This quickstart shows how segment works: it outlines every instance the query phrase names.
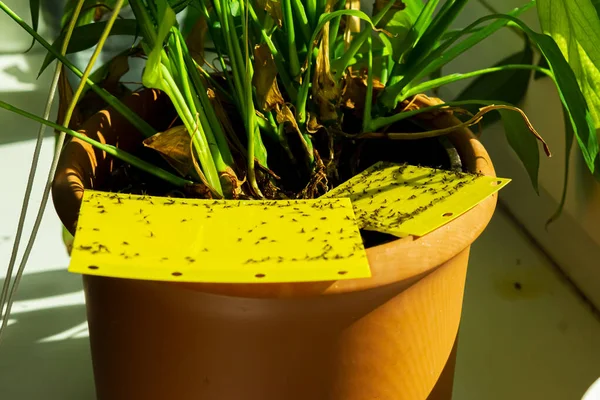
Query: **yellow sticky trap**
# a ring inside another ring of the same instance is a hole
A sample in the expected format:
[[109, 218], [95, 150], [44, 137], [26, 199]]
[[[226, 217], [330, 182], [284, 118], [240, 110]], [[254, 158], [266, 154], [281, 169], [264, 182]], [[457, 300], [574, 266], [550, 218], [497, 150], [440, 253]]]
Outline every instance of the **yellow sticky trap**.
[[350, 199], [330, 199], [299, 201], [250, 201], [178, 199], [159, 197], [126, 195], [85, 190], [69, 270], [75, 273], [147, 280], [228, 283], [326, 281], [370, 277], [370, 270]]
[[360, 229], [377, 231], [401, 237], [410, 235], [422, 236], [453, 220], [508, 184], [510, 179], [500, 178], [407, 165], [379, 162], [326, 194], [320, 198], [339, 198], [348, 197], [352, 201]]

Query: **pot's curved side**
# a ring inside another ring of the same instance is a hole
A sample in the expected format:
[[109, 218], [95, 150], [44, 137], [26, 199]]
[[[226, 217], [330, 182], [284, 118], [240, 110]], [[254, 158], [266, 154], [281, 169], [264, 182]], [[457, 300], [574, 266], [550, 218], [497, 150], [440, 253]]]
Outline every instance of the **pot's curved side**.
[[372, 399], [425, 400], [437, 381], [455, 342], [460, 316], [468, 254], [468, 248], [407, 289], [400, 283], [352, 293], [299, 299], [259, 299], [214, 295], [157, 283], [89, 276], [84, 277], [92, 355], [98, 400], [144, 399], [149, 400], [177, 399], [182, 400], [358, 400]]

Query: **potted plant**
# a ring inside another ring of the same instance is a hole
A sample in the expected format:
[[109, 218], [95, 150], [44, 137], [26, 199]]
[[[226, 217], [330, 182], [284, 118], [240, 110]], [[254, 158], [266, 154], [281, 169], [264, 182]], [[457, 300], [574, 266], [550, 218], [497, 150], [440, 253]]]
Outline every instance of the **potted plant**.
[[[540, 137], [519, 108], [502, 101], [472, 98], [445, 103], [426, 94], [439, 86], [469, 78], [510, 70], [538, 71], [554, 79], [587, 163], [592, 169], [599, 149], [586, 103], [573, 72], [553, 38], [531, 31], [517, 16], [536, 5], [533, 0], [509, 13], [485, 16], [459, 32], [448, 29], [468, 1], [376, 1], [370, 18], [351, 1], [283, 0], [128, 1], [136, 19], [117, 19], [124, 1], [94, 2], [90, 9], [84, 0], [68, 2], [65, 31], [51, 46], [0, 1], [0, 7], [50, 51], [45, 67], [55, 58], [83, 80], [74, 92], [56, 68], [62, 102], [56, 124], [0, 102], [0, 106], [54, 127], [74, 137], [63, 146], [60, 139], [46, 194], [52, 188], [55, 207], [67, 230], [75, 234], [83, 192], [87, 189], [181, 197], [240, 199], [307, 199], [320, 197], [378, 161], [406, 162], [494, 176], [493, 166], [485, 150], [468, 128], [489, 112], [500, 112], [511, 144], [530, 172], [532, 155], [538, 156]], [[252, 399], [406, 399], [449, 398], [469, 248], [493, 215], [496, 199], [493, 195], [459, 217], [422, 237], [393, 238], [363, 232], [372, 278], [324, 282], [256, 283], [176, 283], [83, 276], [98, 399], [161, 398]], [[507, 24], [520, 28], [541, 52], [549, 65], [510, 64], [462, 74], [438, 75], [444, 65]], [[110, 33], [142, 38], [92, 75], [96, 57]], [[132, 91], [120, 83], [124, 64], [131, 58], [144, 59], [143, 86]], [[97, 45], [86, 71], [80, 71], [63, 56]], [[91, 22], [77, 26], [81, 12], [94, 10]], [[187, 11], [186, 24], [176, 24], [176, 12]], [[11, 301], [4, 289], [0, 304]]]

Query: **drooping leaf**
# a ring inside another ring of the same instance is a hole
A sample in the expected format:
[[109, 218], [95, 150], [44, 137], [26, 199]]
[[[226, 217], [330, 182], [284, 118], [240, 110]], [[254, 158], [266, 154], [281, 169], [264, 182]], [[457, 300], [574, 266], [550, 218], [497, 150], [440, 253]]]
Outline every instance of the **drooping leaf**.
[[275, 65], [274, 59], [267, 44], [263, 43], [254, 47], [254, 67], [253, 84], [256, 89], [256, 96], [258, 100], [258, 105], [261, 110], [266, 111], [270, 111], [277, 106], [284, 104], [284, 100], [279, 89], [277, 82], [277, 69]]
[[[510, 104], [519, 105], [526, 93], [531, 79], [531, 70], [521, 69], [513, 69], [482, 75], [478, 77], [457, 96], [456, 101], [473, 99], [492, 100], [498, 100]], [[527, 41], [523, 50], [508, 57], [496, 64], [494, 67], [499, 67], [504, 65], [519, 64], [532, 64], [534, 55], [533, 50], [529, 41]], [[483, 122], [488, 125], [497, 121], [500, 119], [500, 114], [493, 113], [487, 118]]]
[[[106, 25], [105, 21], [80, 26], [75, 28], [68, 46], [67, 54], [83, 51], [96, 45], [98, 42]], [[134, 36], [138, 33], [138, 25], [136, 20], [130, 19], [117, 19], [114, 23], [113, 27], [110, 33], [111, 36], [119, 35]], [[53, 54], [49, 52], [46, 57], [38, 74], [38, 76], [42, 74], [49, 64], [53, 62], [55, 58]], [[51, 46], [59, 51], [61, 49], [64, 39], [64, 31], [54, 42]]]
[[584, 97], [587, 101], [590, 113], [593, 119], [596, 129], [600, 128], [600, 46], [600, 19], [591, 0], [566, 1], [562, 0], [537, 0], [538, 13], [543, 32], [551, 36], [555, 41], [571, 67], [576, 77]]
[[574, 135], [573, 126], [569, 118], [567, 111], [563, 109], [563, 115], [565, 131], [565, 163], [564, 178], [563, 189], [560, 203], [558, 208], [554, 214], [550, 217], [546, 223], [546, 230], [549, 225], [558, 219], [562, 213], [564, 206], [566, 202], [568, 187], [568, 182], [570, 166], [570, 159], [571, 151], [574, 140]]
[[[73, 91], [68, 79], [65, 66], [62, 64], [58, 84], [58, 90], [59, 98], [56, 124], [64, 125], [64, 119], [68, 108], [73, 98]], [[77, 130], [83, 121], [82, 116], [80, 112], [80, 108], [76, 106], [73, 111], [69, 125], [70, 130], [71, 129]], [[56, 135], [61, 131], [55, 130]]]
[[[29, 0], [31, 18], [32, 24], [32, 28], [37, 32], [39, 24], [39, 17], [41, 1], [39, 0]], [[30, 46], [25, 52], [26, 53], [30, 51], [33, 47], [35, 43], [35, 39], [32, 39], [32, 42]]]
[[208, 26], [206, 20], [203, 16], [199, 15], [197, 19], [194, 21], [193, 25], [190, 29], [188, 36], [187, 34], [186, 42], [189, 52], [191, 56], [197, 64], [201, 66], [204, 65], [205, 60], [204, 57], [204, 46], [206, 42], [206, 35], [208, 30]]
[[530, 134], [530, 130], [522, 117], [516, 113], [511, 111], [500, 109], [498, 111], [502, 119], [507, 140], [512, 148], [518, 156], [526, 170], [530, 178], [535, 191], [539, 194], [538, 179], [539, 164], [540, 162], [538, 142], [534, 136]]

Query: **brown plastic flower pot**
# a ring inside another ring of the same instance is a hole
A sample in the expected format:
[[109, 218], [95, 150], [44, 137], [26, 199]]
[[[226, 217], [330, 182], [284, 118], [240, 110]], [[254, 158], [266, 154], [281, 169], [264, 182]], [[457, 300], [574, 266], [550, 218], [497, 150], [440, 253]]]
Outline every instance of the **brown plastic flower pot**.
[[[186, 400], [416, 400], [451, 398], [454, 360], [470, 246], [487, 225], [495, 209], [495, 194], [461, 216], [424, 237], [399, 239], [367, 250], [373, 278], [332, 282], [277, 284], [182, 284], [84, 276], [88, 321], [97, 396], [99, 400], [169, 399]], [[110, 158], [77, 140], [73, 140], [65, 147], [53, 190], [55, 206], [65, 226], [73, 229], [83, 189], [98, 187], [110, 169]], [[88, 120], [83, 130], [88, 135], [127, 148], [132, 144], [118, 140], [120, 134], [131, 139], [133, 128], [114, 112], [105, 111]], [[469, 170], [494, 175], [493, 166], [483, 146], [468, 130], [462, 128], [449, 136]], [[127, 100], [133, 109], [152, 123], [160, 125], [162, 98], [150, 90]], [[453, 117], [443, 116], [435, 122], [439, 126], [451, 126]]]

